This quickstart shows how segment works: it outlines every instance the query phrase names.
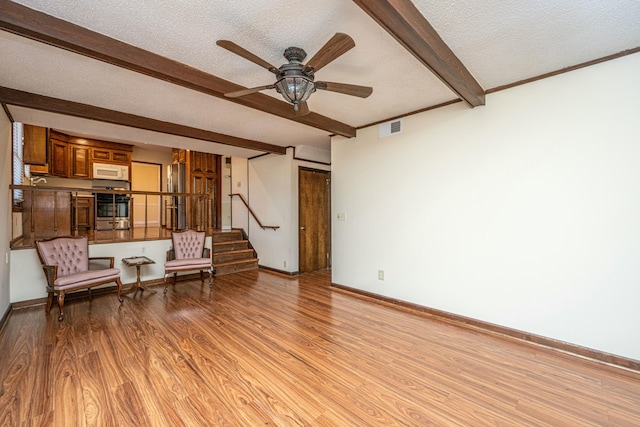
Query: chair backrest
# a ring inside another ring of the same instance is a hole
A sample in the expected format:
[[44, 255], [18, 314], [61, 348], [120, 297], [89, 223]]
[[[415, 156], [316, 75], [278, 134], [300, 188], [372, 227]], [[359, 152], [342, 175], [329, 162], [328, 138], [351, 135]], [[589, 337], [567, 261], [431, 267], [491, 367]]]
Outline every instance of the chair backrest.
[[201, 258], [203, 254], [205, 239], [205, 232], [203, 231], [185, 230], [187, 231], [176, 232], [172, 232], [173, 249], [175, 254], [175, 259], [184, 259]]
[[40, 260], [43, 265], [55, 265], [58, 267], [57, 272], [57, 276], [64, 276], [89, 270], [88, 241], [87, 237], [72, 237], [61, 237], [44, 240], [36, 242], [36, 247]]

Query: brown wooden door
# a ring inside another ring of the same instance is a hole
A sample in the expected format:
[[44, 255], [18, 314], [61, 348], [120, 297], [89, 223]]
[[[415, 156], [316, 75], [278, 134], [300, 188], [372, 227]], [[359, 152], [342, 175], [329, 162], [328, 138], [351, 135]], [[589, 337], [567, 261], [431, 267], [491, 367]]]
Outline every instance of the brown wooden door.
[[314, 271], [330, 267], [330, 172], [303, 168], [299, 168], [299, 272], [306, 272]]

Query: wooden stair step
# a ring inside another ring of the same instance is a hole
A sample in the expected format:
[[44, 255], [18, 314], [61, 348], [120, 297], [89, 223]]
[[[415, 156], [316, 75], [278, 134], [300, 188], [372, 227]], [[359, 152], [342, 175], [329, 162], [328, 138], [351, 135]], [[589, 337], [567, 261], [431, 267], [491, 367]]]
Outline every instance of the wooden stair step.
[[235, 273], [236, 272], [258, 269], [258, 258], [251, 258], [253, 259], [242, 260], [222, 263], [218, 264], [214, 264], [215, 271], [215, 275], [218, 276]]
[[227, 262], [242, 260], [251, 259], [255, 258], [255, 251], [252, 249], [242, 249], [240, 250], [233, 250], [221, 252], [214, 252], [213, 257], [214, 266], [216, 265]]
[[243, 236], [241, 231], [237, 230], [231, 230], [227, 231], [217, 231], [212, 234], [212, 240], [214, 243], [231, 241], [242, 240]]
[[248, 240], [232, 240], [234, 241], [229, 241], [213, 243], [213, 252], [214, 254], [222, 252], [233, 251], [238, 250], [245, 249], [249, 248], [249, 244]]

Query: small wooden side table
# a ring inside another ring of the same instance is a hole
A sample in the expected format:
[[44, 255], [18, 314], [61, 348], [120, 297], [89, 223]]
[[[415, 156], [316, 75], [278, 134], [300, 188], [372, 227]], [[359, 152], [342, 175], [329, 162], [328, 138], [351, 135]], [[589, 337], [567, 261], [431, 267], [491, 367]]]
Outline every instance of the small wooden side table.
[[[136, 267], [136, 276], [137, 278], [135, 286], [135, 290], [134, 297], [139, 289], [142, 293], [145, 289], [141, 281], [140, 274], [140, 268], [142, 265], [155, 264], [155, 261], [145, 256], [134, 256], [136, 257], [123, 258], [122, 261], [125, 265], [129, 267], [134, 266]], [[151, 291], [149, 292], [155, 293], [155, 291]]]

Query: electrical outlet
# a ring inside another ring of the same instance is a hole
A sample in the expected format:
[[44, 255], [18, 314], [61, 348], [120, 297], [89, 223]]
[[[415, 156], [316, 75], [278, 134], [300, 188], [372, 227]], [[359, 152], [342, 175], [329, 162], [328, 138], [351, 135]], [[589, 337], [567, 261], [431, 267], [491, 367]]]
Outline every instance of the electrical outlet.
[[378, 280], [384, 281], [384, 270], [378, 270]]
[[146, 252], [146, 248], [144, 245], [142, 248], [142, 253], [144, 254]]
[[283, 262], [283, 267], [286, 268], [287, 266], [287, 262], [285, 259]]
[[346, 213], [344, 212], [342, 212], [337, 214], [337, 220], [340, 221], [346, 221], [347, 217]]

